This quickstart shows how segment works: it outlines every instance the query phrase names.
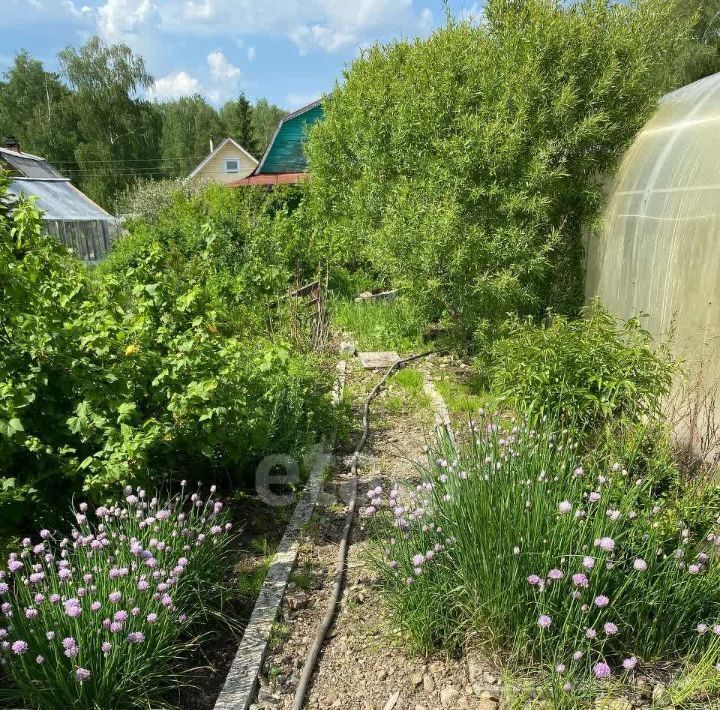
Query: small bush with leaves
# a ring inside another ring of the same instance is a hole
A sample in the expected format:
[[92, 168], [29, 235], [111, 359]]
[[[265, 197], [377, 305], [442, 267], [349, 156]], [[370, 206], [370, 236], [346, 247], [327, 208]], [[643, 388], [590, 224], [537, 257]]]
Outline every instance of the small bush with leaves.
[[537, 324], [531, 319], [513, 318], [505, 324], [486, 356], [478, 361], [477, 366], [489, 382], [491, 389], [505, 405], [555, 414], [562, 413], [582, 423], [591, 425], [614, 417], [655, 412], [670, 389], [674, 366], [667, 353], [653, 349], [651, 335], [641, 328], [638, 318], [621, 323], [596, 303], [584, 311], [583, 318], [571, 320], [559, 315], [552, 315], [549, 324]]
[[184, 483], [180, 495], [150, 499], [143, 490], [124, 489], [124, 500], [90, 510], [86, 503], [78, 506], [72, 531], [68, 537], [42, 529], [37, 539], [25, 538], [19, 551], [9, 554], [5, 570], [0, 571], [0, 675], [6, 674], [12, 685], [1, 693], [8, 699], [23, 700], [23, 706], [47, 710], [160, 707], [166, 692], [184, 680], [178, 665], [198, 644], [198, 634], [207, 631], [208, 621], [220, 615], [225, 596], [231, 524], [224, 513], [222, 502], [214, 496], [214, 488], [205, 496], [200, 488], [190, 493]]

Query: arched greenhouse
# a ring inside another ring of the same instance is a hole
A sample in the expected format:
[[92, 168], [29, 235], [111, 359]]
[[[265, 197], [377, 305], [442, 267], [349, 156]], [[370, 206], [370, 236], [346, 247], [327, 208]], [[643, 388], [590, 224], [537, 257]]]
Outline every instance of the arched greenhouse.
[[703, 364], [702, 377], [705, 385], [717, 380], [720, 370], [720, 74], [715, 74], [664, 96], [657, 112], [640, 133], [627, 153], [611, 186], [600, 233], [588, 238], [586, 292], [588, 298], [597, 297], [618, 316], [628, 318], [641, 312], [648, 315], [642, 322], [658, 340], [672, 336], [672, 348], [691, 365]]

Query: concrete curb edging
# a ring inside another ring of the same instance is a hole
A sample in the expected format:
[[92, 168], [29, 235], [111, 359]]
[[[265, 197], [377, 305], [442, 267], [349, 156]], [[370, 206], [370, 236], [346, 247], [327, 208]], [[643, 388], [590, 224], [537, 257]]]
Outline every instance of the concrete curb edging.
[[[285, 589], [297, 557], [300, 532], [310, 518], [320, 491], [323, 473], [332, 462], [333, 435], [314, 447], [310, 474], [303, 496], [297, 504], [268, 572], [220, 694], [214, 706], [214, 710], [247, 710], [254, 700], [258, 684], [258, 677], [267, 652], [271, 630], [284, 596]], [[340, 360], [337, 366], [337, 376], [332, 396], [334, 407], [341, 401], [345, 383], [346, 361]]]

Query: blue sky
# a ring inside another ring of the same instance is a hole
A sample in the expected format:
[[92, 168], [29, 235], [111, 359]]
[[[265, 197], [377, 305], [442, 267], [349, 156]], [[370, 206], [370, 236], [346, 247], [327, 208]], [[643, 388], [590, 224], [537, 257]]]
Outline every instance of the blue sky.
[[[147, 66], [157, 80], [153, 95], [160, 99], [200, 93], [217, 106], [243, 89], [251, 101], [263, 96], [290, 110], [310, 102], [332, 87], [345, 65], [370, 43], [402, 37], [425, 36], [444, 21], [443, 0], [0, 0], [0, 28], [4, 40], [0, 49], [0, 72], [7, 68], [16, 52], [24, 48], [52, 69], [57, 69], [56, 52], [69, 44], [78, 45], [95, 33], [108, 42], [123, 41], [145, 57]], [[481, 2], [453, 0], [448, 5], [456, 16], [477, 15]]]

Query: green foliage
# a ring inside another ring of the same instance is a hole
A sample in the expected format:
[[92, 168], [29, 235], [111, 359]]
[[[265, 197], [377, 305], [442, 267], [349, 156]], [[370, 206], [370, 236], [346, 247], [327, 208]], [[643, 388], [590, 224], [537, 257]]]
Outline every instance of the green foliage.
[[597, 176], [611, 172], [624, 149], [651, 114], [664, 87], [665, 66], [684, 44], [688, 24], [676, 14], [676, 1], [652, 0], [629, 4], [590, 1], [568, 4], [544, 0], [495, 0], [486, 4], [486, 22], [478, 25], [451, 22], [428, 39], [373, 47], [356, 60], [324, 105], [326, 118], [314, 126], [307, 148], [312, 175], [309, 207], [317, 221], [316, 227], [348, 263], [365, 258], [394, 285], [405, 288], [409, 303], [427, 321], [446, 320], [461, 341], [469, 342], [485, 322], [496, 323], [512, 311], [537, 315], [550, 305], [561, 312], [576, 313], [582, 301], [581, 230], [597, 216], [603, 190]]
[[[234, 627], [222, 607], [235, 596], [228, 573], [232, 560], [226, 513], [212, 496], [206, 499], [201, 488], [194, 488], [172, 497], [149, 498], [139, 491], [126, 490], [127, 499], [88, 513], [86, 504], [74, 510], [73, 534], [80, 536], [81, 542], [69, 544], [63, 532], [44, 532], [42, 539], [34, 539], [34, 551], [13, 551], [8, 566], [19, 561], [19, 570], [4, 569], [3, 583], [10, 588], [2, 597], [13, 609], [12, 623], [3, 640], [11, 644], [24, 641], [29, 647], [21, 653], [3, 653], [0, 697], [12, 706], [48, 710], [111, 708], [166, 708], [168, 691], [193, 682], [190, 673], [184, 668], [202, 640], [223, 623], [223, 635]], [[87, 677], [77, 678], [78, 668], [89, 672]]]
[[680, 87], [720, 71], [720, 0], [682, 0], [679, 4], [679, 11], [693, 23], [692, 41], [688, 43], [669, 66], [670, 85], [674, 87]]
[[585, 425], [593, 425], [619, 417], [655, 413], [669, 390], [675, 367], [666, 352], [653, 350], [651, 335], [641, 327], [638, 318], [619, 324], [611, 314], [596, 304], [583, 312], [583, 318], [571, 320], [554, 314], [548, 324], [537, 325], [530, 319], [513, 318], [504, 325], [485, 358], [479, 360], [480, 373], [486, 376], [492, 391], [505, 406], [548, 413], [554, 416], [561, 413]]
[[62, 75], [73, 90], [68, 99], [71, 113], [77, 125], [78, 141], [74, 148], [74, 154], [80, 174], [70, 174], [88, 195], [105, 206], [111, 207], [114, 195], [131, 182], [136, 175], [143, 175], [143, 162], [158, 157], [157, 151], [160, 123], [158, 114], [148, 102], [138, 97], [138, 93], [153, 86], [153, 77], [147, 72], [143, 59], [135, 54], [124, 44], [106, 45], [95, 36], [79, 49], [68, 47], [58, 54]]
[[226, 134], [235, 140], [252, 155], [256, 155], [258, 148], [256, 144], [252, 121], [253, 108], [242, 91], [237, 99], [226, 102], [221, 109], [219, 113], [220, 118], [225, 128]]
[[252, 124], [254, 142], [257, 150], [257, 158], [264, 153], [269, 144], [281, 118], [287, 114], [287, 111], [273, 104], [269, 103], [267, 99], [262, 98], [257, 100], [252, 110], [251, 120]]
[[[0, 520], [12, 528], [23, 514], [41, 515], [81, 487], [98, 499], [121, 483], [163, 480], [190, 471], [205, 478], [234, 478], [241, 483], [255, 461], [267, 453], [301, 454], [306, 444], [331, 426], [330, 401], [332, 370], [316, 354], [300, 352], [288, 342], [286, 308], [277, 302], [291, 282], [287, 259], [298, 246], [279, 239], [291, 217], [280, 193], [242, 192], [213, 187], [197, 200], [179, 194], [152, 219], [136, 222], [106, 264], [92, 273], [52, 239], [40, 236], [39, 217], [32, 205], [23, 202], [2, 223], [0, 335]], [[28, 499], [37, 503], [32, 510], [21, 504]]]
[[400, 352], [408, 352], [420, 350], [423, 345], [422, 330], [418, 320], [405, 299], [375, 302], [370, 301], [358, 303], [344, 300], [335, 300], [331, 305], [331, 313], [332, 323], [335, 329], [349, 333], [356, 340], [356, 347], [360, 350], [396, 350]]
[[[530, 669], [541, 700], [556, 708], [591, 707], [593, 698], [614, 689], [605, 682], [595, 680], [593, 670], [597, 663], [607, 662], [618, 685], [630, 679], [621, 662], [635, 658], [638, 672], [651, 673], [655, 664], [716, 664], [720, 659], [720, 638], [711, 628], [720, 621], [720, 568], [713, 550], [717, 539], [718, 489], [669, 485], [657, 428], [625, 433], [616, 426], [614, 450], [602, 449], [585, 456], [585, 442], [545, 418], [531, 416], [526, 420], [481, 419], [463, 443], [456, 443], [443, 432], [429, 452], [423, 495], [401, 493], [372, 495], [370, 515], [380, 542], [373, 558], [384, 579], [383, 589], [395, 621], [418, 647], [452, 649], [480, 641], [520, 671]], [[654, 440], [655, 461], [646, 459], [649, 442]], [[709, 632], [703, 636], [695, 628], [706, 623]], [[676, 469], [670, 479], [682, 479]]]

